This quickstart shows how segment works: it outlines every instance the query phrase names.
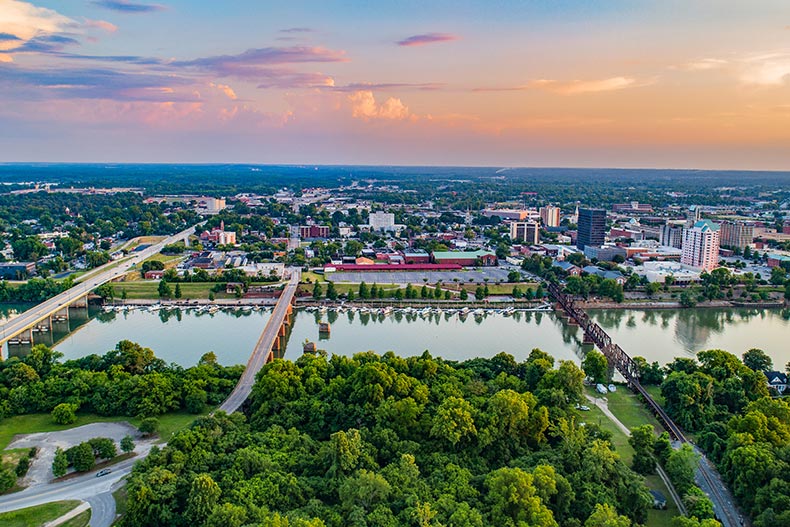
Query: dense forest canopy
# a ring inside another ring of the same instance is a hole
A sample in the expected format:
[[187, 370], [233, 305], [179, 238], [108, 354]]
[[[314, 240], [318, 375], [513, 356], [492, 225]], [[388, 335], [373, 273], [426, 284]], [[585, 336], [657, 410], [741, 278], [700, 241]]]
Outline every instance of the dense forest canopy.
[[625, 465], [613, 450], [608, 435], [592, 423], [578, 423], [573, 407], [581, 398], [584, 373], [570, 361], [555, 366], [552, 357], [535, 349], [527, 361], [519, 364], [509, 354], [457, 363], [432, 358], [428, 353], [411, 358], [363, 353], [350, 357], [305, 354], [296, 361], [275, 360], [261, 370], [244, 414], [218, 414], [197, 421], [136, 467], [129, 483], [128, 513], [122, 521], [127, 526], [181, 525], [234, 527], [247, 526], [469, 526], [625, 526], [644, 521], [652, 500], [642, 478]]

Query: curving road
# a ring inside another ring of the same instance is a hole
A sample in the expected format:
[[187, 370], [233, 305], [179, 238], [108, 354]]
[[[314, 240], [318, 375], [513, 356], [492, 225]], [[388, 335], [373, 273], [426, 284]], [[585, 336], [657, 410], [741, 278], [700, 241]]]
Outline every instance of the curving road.
[[195, 232], [195, 225], [129, 256], [122, 260], [120, 264], [116, 261], [104, 265], [82, 277], [82, 281], [60, 294], [43, 302], [28, 310], [1, 326], [0, 346], [8, 340], [55, 313], [100, 286], [124, 275], [135, 265], [156, 254], [166, 245], [171, 244], [188, 236]]

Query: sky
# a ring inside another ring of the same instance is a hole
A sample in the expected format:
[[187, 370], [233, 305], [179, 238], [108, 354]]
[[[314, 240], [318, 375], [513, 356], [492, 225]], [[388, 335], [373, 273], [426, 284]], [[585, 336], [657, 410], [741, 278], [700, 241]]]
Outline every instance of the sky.
[[352, 1], [176, 0], [0, 0], [0, 162], [131, 162], [615, 167], [790, 170], [790, 6], [786, 0], [431, 0]]

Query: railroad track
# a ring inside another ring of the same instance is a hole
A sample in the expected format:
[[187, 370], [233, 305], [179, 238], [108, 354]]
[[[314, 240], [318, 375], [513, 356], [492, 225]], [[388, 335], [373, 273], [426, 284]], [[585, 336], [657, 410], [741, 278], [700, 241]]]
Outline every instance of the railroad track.
[[[698, 449], [685, 436], [682, 430], [644, 388], [639, 381], [637, 365], [625, 351], [612, 341], [611, 337], [596, 323], [590, 319], [586, 312], [575, 307], [572, 297], [562, 292], [560, 285], [548, 283], [548, 290], [566, 314], [576, 322], [625, 379], [631, 389], [640, 394], [673, 439], [681, 443], [690, 444], [699, 453]], [[702, 455], [697, 469], [709, 490], [720, 521], [727, 527], [740, 527], [744, 524], [741, 516], [727, 495], [729, 491], [723, 490], [723, 484], [714, 476], [706, 458]]]

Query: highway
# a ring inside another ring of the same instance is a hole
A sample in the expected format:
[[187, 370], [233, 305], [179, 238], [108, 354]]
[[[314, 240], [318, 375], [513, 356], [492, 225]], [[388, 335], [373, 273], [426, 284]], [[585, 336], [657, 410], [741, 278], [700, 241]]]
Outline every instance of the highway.
[[297, 290], [302, 270], [298, 268], [291, 268], [291, 278], [284, 288], [274, 309], [256, 345], [251, 354], [246, 367], [239, 381], [233, 391], [218, 409], [230, 414], [239, 409], [250, 393], [257, 374], [266, 362], [266, 358], [271, 350], [287, 312], [289, 306]]
[[116, 261], [104, 265], [88, 273], [89, 278], [83, 280], [66, 291], [37, 305], [11, 320], [2, 326], [2, 336], [0, 336], [0, 346], [8, 340], [60, 310], [102, 285], [124, 275], [135, 265], [156, 254], [166, 245], [174, 243], [195, 232], [195, 227], [193, 226], [140, 251], [127, 256], [120, 264]]

